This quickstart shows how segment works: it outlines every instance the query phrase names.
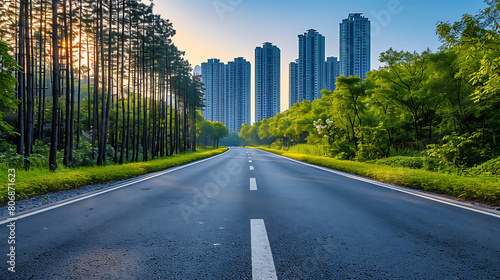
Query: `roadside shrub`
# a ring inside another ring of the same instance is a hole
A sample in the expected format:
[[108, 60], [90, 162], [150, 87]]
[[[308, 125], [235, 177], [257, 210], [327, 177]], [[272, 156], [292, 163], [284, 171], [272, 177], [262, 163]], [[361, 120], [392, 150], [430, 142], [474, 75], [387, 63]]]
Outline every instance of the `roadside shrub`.
[[385, 157], [389, 154], [389, 146], [385, 130], [384, 130], [379, 127], [362, 127], [362, 142], [358, 144], [358, 148], [356, 154], [356, 160], [360, 161], [364, 161], [377, 159]]
[[76, 166], [91, 166], [95, 165], [96, 161], [93, 157], [93, 155], [97, 155], [98, 149], [97, 147], [92, 147], [92, 146], [89, 142], [85, 141], [81, 141], [79, 149], [75, 150], [74, 149], [73, 160], [73, 165]]
[[323, 156], [327, 155], [328, 151], [328, 147], [326, 146], [320, 145], [302, 144], [298, 144], [294, 146], [293, 146], [288, 149], [289, 152], [293, 153], [306, 154], [310, 155]]
[[354, 144], [351, 143], [347, 140], [341, 140], [333, 142], [331, 149], [331, 156], [334, 158], [342, 160], [349, 160], [353, 159], [356, 155], [356, 150]]
[[394, 167], [405, 167], [413, 169], [422, 169], [432, 171], [442, 171], [443, 168], [441, 164], [439, 159], [432, 158], [428, 157], [416, 157], [394, 156], [396, 157], [391, 157], [378, 160], [374, 162], [379, 165], [386, 165]]
[[270, 146], [273, 149], [282, 150], [284, 146], [284, 145], [283, 141], [279, 140], [274, 141]]
[[428, 146], [427, 156], [439, 159], [444, 163], [451, 163], [460, 168], [467, 167], [471, 167], [482, 162], [483, 156], [483, 151], [479, 147], [480, 138], [482, 134], [477, 132], [469, 136], [465, 135], [457, 136], [459, 135], [448, 135], [443, 138], [444, 144], [439, 145], [433, 144]]
[[467, 172], [472, 175], [489, 175], [500, 176], [500, 157], [494, 159], [492, 159], [480, 165], [474, 167], [468, 170]]

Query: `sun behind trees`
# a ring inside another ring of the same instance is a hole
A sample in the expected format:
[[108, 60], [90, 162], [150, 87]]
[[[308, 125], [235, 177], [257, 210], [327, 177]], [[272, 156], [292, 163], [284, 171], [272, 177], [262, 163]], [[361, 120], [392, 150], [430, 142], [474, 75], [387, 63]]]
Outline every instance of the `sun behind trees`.
[[[183, 57], [184, 53], [170, 41], [175, 32], [171, 22], [153, 13], [153, 5], [147, 5], [136, 0], [101, 0], [97, 1], [77, 0], [48, 1], [44, 0], [8, 0], [0, 8], [0, 36], [8, 45], [22, 70], [17, 72], [17, 112], [11, 109], [12, 103], [2, 102], [5, 123], [2, 127], [2, 142], [0, 150], [13, 159], [13, 164], [23, 164], [27, 170], [34, 166], [55, 169], [62, 163], [66, 166], [103, 165], [107, 162], [144, 161], [196, 149], [196, 111], [203, 106], [201, 77], [192, 75], [190, 65]], [[13, 133], [9, 125], [15, 129]]]

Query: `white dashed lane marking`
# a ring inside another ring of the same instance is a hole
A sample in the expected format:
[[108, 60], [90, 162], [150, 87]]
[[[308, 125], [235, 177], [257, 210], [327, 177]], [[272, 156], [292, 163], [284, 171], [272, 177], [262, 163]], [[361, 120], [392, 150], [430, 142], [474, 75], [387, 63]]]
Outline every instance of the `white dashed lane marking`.
[[278, 279], [277, 276], [272, 254], [268, 237], [265, 226], [264, 220], [260, 219], [250, 219], [251, 227], [251, 245], [252, 267], [252, 279], [255, 280], [259, 279], [260, 280], [271, 280]]
[[252, 191], [256, 191], [257, 189], [256, 179], [254, 178], [250, 178], [250, 190]]

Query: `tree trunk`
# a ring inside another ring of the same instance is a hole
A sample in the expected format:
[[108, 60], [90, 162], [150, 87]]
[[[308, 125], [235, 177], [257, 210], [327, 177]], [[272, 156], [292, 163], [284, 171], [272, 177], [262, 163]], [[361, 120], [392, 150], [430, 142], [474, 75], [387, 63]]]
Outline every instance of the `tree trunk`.
[[53, 15], [52, 24], [53, 33], [52, 37], [53, 51], [53, 84], [52, 88], [53, 104], [52, 125], [51, 142], [49, 158], [49, 166], [51, 171], [55, 171], [57, 168], [57, 148], [58, 144], [57, 139], [58, 139], [59, 119], [59, 106], [58, 102], [59, 98], [59, 59], [58, 52], [59, 54], [58, 42], [57, 25], [58, 27], [57, 18], [57, 0], [52, 0], [52, 11]]
[[[26, 84], [27, 85], [26, 92], [26, 102], [27, 108], [26, 115], [27, 119], [25, 135], [25, 140], [24, 161], [25, 169], [28, 170], [31, 162], [30, 159], [33, 143], [34, 114], [34, 104], [33, 87], [32, 56], [31, 39], [30, 32], [25, 32], [26, 54], [26, 66], [24, 70], [26, 74], [27, 79]], [[29, 6], [29, 2], [30, 1], [26, 0], [25, 7], [25, 26], [27, 30], [31, 30], [30, 27]]]
[[98, 143], [99, 143], [97, 163], [98, 166], [102, 166], [104, 161], [105, 153], [105, 148], [107, 140], [107, 135], [105, 130], [106, 122], [106, 78], [104, 52], [104, 31], [103, 24], [104, 26], [103, 15], [103, 11], [102, 0], [99, 0], [100, 8], [99, 6], [100, 24], [100, 49], [101, 57], [102, 79], [101, 106], [102, 110], [101, 111], [101, 126], [99, 132], [99, 138]]
[[17, 144], [17, 152], [19, 155], [23, 155], [24, 148], [25, 128], [25, 109], [24, 111], [25, 103], [25, 73], [26, 69], [24, 61], [25, 57], [25, 17], [25, 0], [20, 0], [19, 19], [19, 44], [18, 63], [22, 68], [18, 73], [18, 98], [19, 102], [18, 109], [18, 132], [19, 134]]
[[[126, 131], [128, 130], [128, 126], [126, 123], [125, 109], [124, 82], [123, 83], [124, 77], [124, 55], [125, 33], [125, 0], [122, 0], [122, 22], [121, 45], [121, 79], [120, 77], [121, 85], [120, 83], [121, 88], [122, 110], [122, 124], [123, 122], [122, 131], [122, 138], [120, 156], [119, 160], [119, 164], [123, 164], [125, 148], [125, 143]], [[118, 119], [117, 122], [118, 124]]]

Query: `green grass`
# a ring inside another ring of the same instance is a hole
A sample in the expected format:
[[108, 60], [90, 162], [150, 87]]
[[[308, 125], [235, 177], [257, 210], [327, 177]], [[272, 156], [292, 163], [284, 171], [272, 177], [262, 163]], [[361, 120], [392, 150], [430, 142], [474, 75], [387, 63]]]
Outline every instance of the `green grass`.
[[300, 154], [304, 154], [318, 156], [326, 156], [328, 151], [327, 151], [325, 146], [321, 146], [308, 144], [298, 144], [288, 148], [288, 152], [293, 153]]
[[308, 163], [354, 174], [374, 179], [380, 181], [410, 188], [417, 189], [450, 196], [465, 200], [477, 202], [483, 204], [497, 207], [500, 206], [500, 183], [498, 177], [485, 175], [470, 177], [436, 172], [420, 169], [413, 169], [406, 167], [398, 167], [351, 161], [340, 160], [324, 157], [293, 153], [265, 148], [258, 147], [259, 149]]
[[[47, 170], [32, 170], [28, 171], [16, 169], [16, 180], [15, 185], [16, 199], [22, 199], [38, 195], [42, 195], [47, 193], [75, 188], [87, 185], [99, 184], [128, 179], [149, 173], [158, 171], [182, 165], [187, 163], [221, 154], [229, 149], [225, 147], [213, 150], [203, 150], [175, 155], [147, 162], [130, 163], [121, 165], [112, 165], [100, 167], [64, 168], [59, 168], [56, 172], [51, 172]], [[3, 170], [1, 178], [5, 183], [0, 186], [0, 203], [7, 203], [7, 169]]]

